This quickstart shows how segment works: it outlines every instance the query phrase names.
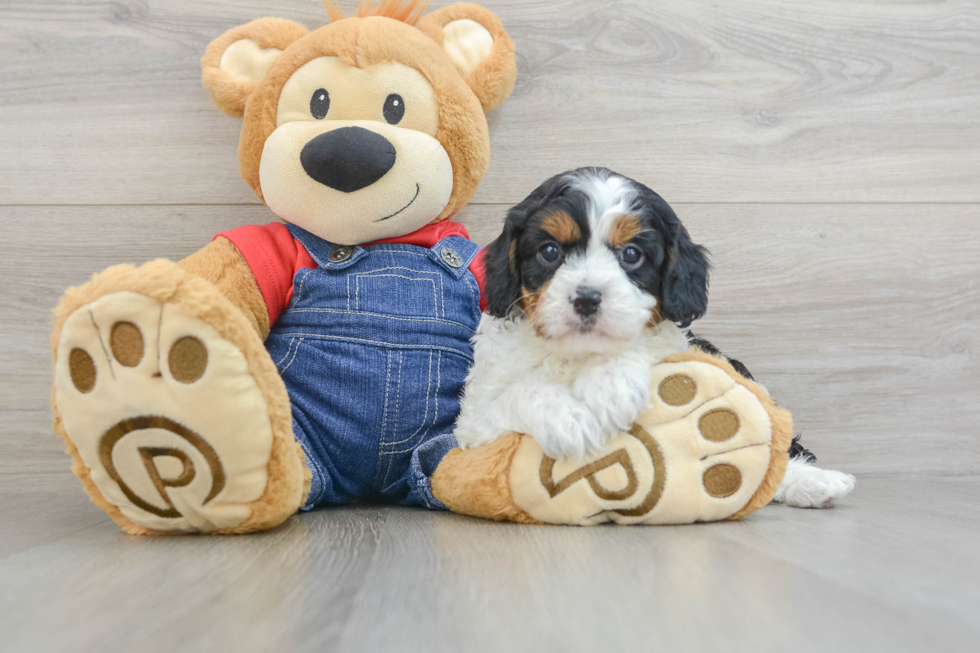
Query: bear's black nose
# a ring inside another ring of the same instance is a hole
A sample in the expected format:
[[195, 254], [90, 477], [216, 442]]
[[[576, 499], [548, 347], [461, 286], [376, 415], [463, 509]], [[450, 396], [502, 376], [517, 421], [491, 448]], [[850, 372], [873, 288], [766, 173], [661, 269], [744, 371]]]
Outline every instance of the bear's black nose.
[[383, 177], [394, 165], [396, 158], [396, 150], [388, 140], [379, 134], [364, 128], [354, 126], [336, 129], [317, 136], [306, 144], [301, 153], [301, 162], [304, 169], [311, 178], [329, 187], [349, 194], [371, 185]]

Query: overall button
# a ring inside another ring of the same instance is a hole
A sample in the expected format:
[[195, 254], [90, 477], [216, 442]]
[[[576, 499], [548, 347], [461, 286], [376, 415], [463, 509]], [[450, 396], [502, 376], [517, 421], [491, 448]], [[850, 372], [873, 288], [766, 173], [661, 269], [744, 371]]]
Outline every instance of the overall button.
[[332, 263], [340, 263], [345, 261], [350, 258], [353, 252], [353, 247], [336, 245], [332, 248], [328, 254], [328, 260]]
[[442, 260], [455, 269], [463, 266], [463, 259], [456, 251], [448, 247], [443, 247], [440, 252]]

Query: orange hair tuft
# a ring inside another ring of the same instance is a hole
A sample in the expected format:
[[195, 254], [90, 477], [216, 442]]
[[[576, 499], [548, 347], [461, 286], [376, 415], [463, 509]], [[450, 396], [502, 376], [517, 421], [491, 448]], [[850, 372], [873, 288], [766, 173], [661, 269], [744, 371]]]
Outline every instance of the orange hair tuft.
[[[391, 18], [414, 26], [432, 0], [380, 0], [376, 8], [373, 0], [360, 0], [359, 5], [354, 17], [362, 18], [372, 16], [379, 16]], [[336, 0], [324, 0], [332, 22], [340, 20], [345, 17]]]

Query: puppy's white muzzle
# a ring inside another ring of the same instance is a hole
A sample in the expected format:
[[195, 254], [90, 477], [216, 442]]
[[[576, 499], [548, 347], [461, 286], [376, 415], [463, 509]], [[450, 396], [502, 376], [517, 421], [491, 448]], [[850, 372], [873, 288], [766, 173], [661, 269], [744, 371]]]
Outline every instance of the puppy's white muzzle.
[[536, 318], [540, 334], [547, 338], [578, 342], [587, 347], [590, 342], [599, 347], [608, 340], [620, 341], [638, 336], [651, 319], [651, 312], [657, 305], [657, 299], [637, 287], [626, 275], [612, 252], [604, 248], [591, 248], [583, 254], [570, 256], [555, 273], [551, 281], [543, 291], [537, 307], [538, 314]]

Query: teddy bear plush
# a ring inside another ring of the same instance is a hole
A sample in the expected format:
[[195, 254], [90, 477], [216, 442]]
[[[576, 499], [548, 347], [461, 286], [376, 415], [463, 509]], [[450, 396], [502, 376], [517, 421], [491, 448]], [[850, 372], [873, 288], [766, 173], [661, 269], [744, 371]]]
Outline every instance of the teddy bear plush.
[[[654, 368], [652, 408], [632, 428], [584, 463], [549, 459], [531, 437], [515, 434], [464, 452], [451, 435], [472, 353], [470, 341], [480, 319], [485, 275], [480, 249], [452, 218], [472, 197], [490, 162], [486, 113], [510, 95], [516, 76], [514, 46], [496, 17], [480, 5], [456, 4], [423, 15], [423, 3], [385, 0], [377, 6], [364, 2], [350, 18], [328, 2], [332, 22], [313, 31], [285, 19], [263, 18], [231, 30], [210, 44], [202, 61], [204, 84], [217, 108], [243, 121], [238, 157], [242, 177], [281, 222], [226, 231], [184, 261], [114, 266], [66, 292], [56, 312], [52, 338], [54, 431], [64, 439], [74, 470], [92, 500], [129, 534], [242, 533], [272, 528], [301, 509], [370, 497], [392, 503], [530, 523], [673, 523], [739, 518], [770, 500], [783, 474], [791, 421], [758, 386], [740, 376], [723, 360], [692, 349]], [[727, 407], [735, 422], [705, 424], [706, 407]], [[705, 459], [720, 452], [735, 456], [725, 467]]]

